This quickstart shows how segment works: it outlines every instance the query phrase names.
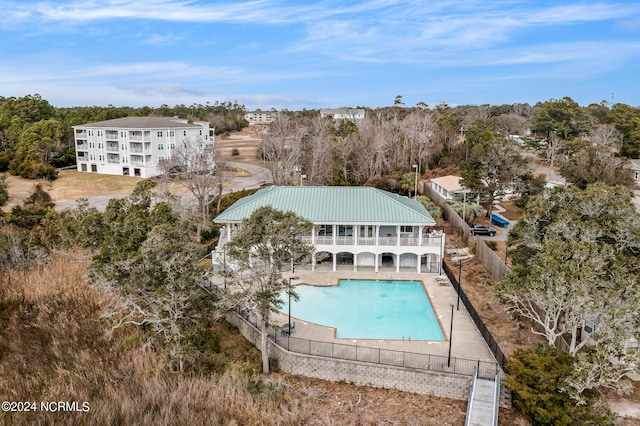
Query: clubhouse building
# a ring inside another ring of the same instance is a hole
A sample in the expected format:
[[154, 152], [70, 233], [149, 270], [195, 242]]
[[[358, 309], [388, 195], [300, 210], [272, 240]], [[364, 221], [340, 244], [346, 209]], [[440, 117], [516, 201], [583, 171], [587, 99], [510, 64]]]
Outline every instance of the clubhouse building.
[[212, 256], [214, 265], [219, 268], [225, 260], [224, 245], [233, 239], [243, 219], [247, 218], [258, 208], [268, 206], [283, 211], [290, 211], [310, 221], [314, 226], [302, 238], [316, 248], [310, 264], [312, 270], [394, 271], [427, 272], [439, 272], [444, 252], [444, 233], [433, 229], [436, 222], [423, 206], [415, 200], [371, 187], [295, 186], [271, 186], [260, 190], [254, 194], [239, 200], [213, 220], [222, 226], [220, 241]]

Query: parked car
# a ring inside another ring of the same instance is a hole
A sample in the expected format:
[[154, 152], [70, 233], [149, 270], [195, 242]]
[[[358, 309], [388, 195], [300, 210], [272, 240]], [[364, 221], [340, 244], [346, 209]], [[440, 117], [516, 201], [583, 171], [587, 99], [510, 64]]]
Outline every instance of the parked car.
[[473, 224], [470, 229], [471, 235], [482, 235], [495, 236], [496, 232], [497, 232], [495, 228], [481, 224]]

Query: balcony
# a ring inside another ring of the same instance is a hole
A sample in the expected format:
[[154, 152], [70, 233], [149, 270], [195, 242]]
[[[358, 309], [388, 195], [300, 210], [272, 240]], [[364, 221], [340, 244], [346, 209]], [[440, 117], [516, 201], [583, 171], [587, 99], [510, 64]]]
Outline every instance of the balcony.
[[130, 132], [128, 136], [129, 140], [132, 141], [147, 142], [151, 142], [151, 138], [150, 135], [144, 135], [136, 133]]
[[303, 242], [311, 244], [312, 242], [317, 246], [325, 245], [334, 246], [387, 246], [394, 247], [399, 246], [403, 247], [432, 246], [440, 246], [441, 242], [442, 234], [437, 234], [433, 233], [423, 235], [422, 240], [418, 237], [399, 237], [395, 236], [379, 237], [363, 237], [341, 236], [326, 236], [316, 236], [313, 239], [311, 235], [301, 236]]
[[119, 144], [107, 143], [106, 146], [106, 151], [109, 152], [119, 152]]
[[113, 140], [117, 141], [118, 139], [118, 132], [116, 131], [106, 131], [105, 134], [106, 140]]

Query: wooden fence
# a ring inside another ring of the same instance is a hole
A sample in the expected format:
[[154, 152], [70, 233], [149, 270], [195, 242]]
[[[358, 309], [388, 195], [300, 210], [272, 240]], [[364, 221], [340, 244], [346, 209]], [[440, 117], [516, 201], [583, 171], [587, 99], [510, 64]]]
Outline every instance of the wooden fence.
[[498, 282], [502, 280], [510, 270], [503, 260], [497, 255], [495, 251], [488, 247], [482, 239], [476, 237], [476, 242], [475, 253], [478, 259], [489, 272], [491, 275], [494, 281]]
[[[496, 283], [503, 279], [510, 270], [501, 258], [491, 249], [486, 245], [482, 239], [476, 237], [476, 255], [478, 259], [489, 272]], [[457, 228], [462, 235], [463, 241], [468, 242], [470, 235], [470, 229], [468, 225], [449, 204], [432, 189], [427, 182], [423, 188], [423, 193], [429, 197], [435, 204], [443, 210], [444, 217], [449, 223]]]

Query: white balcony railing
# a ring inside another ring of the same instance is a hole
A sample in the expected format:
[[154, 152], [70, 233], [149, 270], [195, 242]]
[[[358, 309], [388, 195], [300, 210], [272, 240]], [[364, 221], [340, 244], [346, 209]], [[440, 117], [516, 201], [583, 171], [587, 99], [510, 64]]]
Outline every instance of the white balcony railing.
[[376, 238], [374, 237], [358, 237], [357, 244], [360, 245], [376, 245]]
[[313, 239], [311, 235], [300, 236], [303, 242], [311, 244], [312, 242], [316, 245], [344, 245], [377, 246], [402, 246], [406, 247], [413, 246], [439, 246], [441, 243], [441, 235], [425, 234], [421, 240], [419, 237], [401, 237], [399, 240], [397, 236], [383, 237], [350, 237], [338, 236], [334, 238], [333, 236], [315, 236]]
[[355, 240], [354, 237], [346, 236], [339, 236], [337, 237], [336, 238], [336, 244], [339, 245], [353, 245], [355, 244]]
[[378, 245], [385, 246], [397, 246], [398, 242], [397, 237], [391, 236], [387, 236], [389, 237], [379, 237], [378, 240]]
[[316, 236], [315, 239], [315, 244], [320, 245], [333, 245], [333, 236]]

